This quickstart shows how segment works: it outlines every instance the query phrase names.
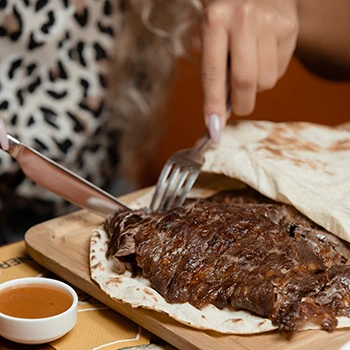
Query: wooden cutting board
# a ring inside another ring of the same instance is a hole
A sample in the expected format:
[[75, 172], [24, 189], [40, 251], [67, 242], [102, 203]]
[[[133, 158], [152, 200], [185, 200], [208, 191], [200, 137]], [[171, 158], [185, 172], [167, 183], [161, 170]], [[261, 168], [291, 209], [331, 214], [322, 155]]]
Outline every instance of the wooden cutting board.
[[[272, 332], [255, 335], [244, 336], [232, 335], [223, 335], [218, 333], [201, 331], [183, 325], [163, 314], [140, 308], [134, 309], [124, 304], [116, 302], [103, 293], [90, 277], [89, 266], [89, 241], [92, 230], [97, 227], [103, 222], [103, 218], [86, 210], [79, 211], [48, 221], [33, 227], [26, 233], [25, 240], [29, 254], [40, 264], [69, 282], [133, 321], [181, 350], [218, 350], [233, 349], [237, 350], [244, 349], [295, 350], [305, 349], [312, 350], [339, 350], [342, 345], [350, 340], [350, 333], [349, 329], [338, 330], [331, 333], [324, 331], [303, 331], [297, 333], [288, 339], [276, 332]], [[120, 198], [125, 204], [129, 203], [141, 195], [143, 191], [137, 192]]]

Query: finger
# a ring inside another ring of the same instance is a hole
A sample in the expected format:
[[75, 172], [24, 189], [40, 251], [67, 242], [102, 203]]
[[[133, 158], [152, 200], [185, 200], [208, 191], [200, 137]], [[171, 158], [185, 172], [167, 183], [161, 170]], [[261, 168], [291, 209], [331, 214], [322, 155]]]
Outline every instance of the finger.
[[226, 108], [225, 104], [226, 98], [226, 83], [227, 67], [228, 45], [228, 33], [221, 24], [219, 11], [215, 16], [211, 11], [209, 6], [204, 16], [202, 24], [202, 81], [204, 100], [204, 112], [205, 120], [210, 132], [210, 125], [217, 135], [211, 135], [218, 141], [217, 137], [220, 138], [220, 130], [226, 122]]
[[257, 55], [257, 45], [255, 36], [247, 32], [245, 33], [237, 33], [233, 39], [231, 45], [231, 88], [232, 110], [237, 116], [244, 116], [252, 113], [254, 109], [256, 100], [258, 72]]
[[277, 40], [276, 36], [272, 35], [268, 35], [263, 37], [259, 39], [258, 46], [258, 82], [257, 87], [258, 91], [263, 91], [271, 89], [276, 85], [278, 78], [278, 61], [277, 44]]
[[1, 116], [0, 117], [0, 145], [3, 150], [7, 151], [9, 148], [9, 144], [7, 136], [7, 132], [6, 129], [5, 124]]
[[286, 72], [294, 53], [296, 45], [296, 41], [290, 40], [286, 40], [279, 43], [278, 44], [278, 71], [277, 76], [278, 74], [278, 79], [282, 77], [285, 73]]

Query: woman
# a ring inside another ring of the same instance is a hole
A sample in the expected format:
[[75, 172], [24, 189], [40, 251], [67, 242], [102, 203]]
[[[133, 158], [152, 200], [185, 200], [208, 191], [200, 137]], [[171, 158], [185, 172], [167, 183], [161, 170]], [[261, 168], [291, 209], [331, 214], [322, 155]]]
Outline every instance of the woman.
[[[33, 146], [99, 186], [107, 186], [116, 175], [121, 155], [123, 168], [136, 169], [132, 158], [133, 151], [142, 149], [144, 156], [149, 148], [143, 141], [150, 131], [160, 130], [159, 119], [150, 117], [158, 114], [175, 57], [182, 53], [184, 38], [192, 19], [196, 19], [202, 3], [195, 0], [151, 0], [107, 1], [99, 2], [38, 0], [32, 5], [29, 1], [8, 5], [0, 13], [0, 34], [7, 39], [0, 39], [1, 75], [0, 109], [9, 132], [19, 136], [21, 140]], [[321, 74], [324, 67], [336, 67], [346, 77], [350, 77], [349, 29], [350, 3], [343, 0], [203, 0], [202, 28], [204, 117], [213, 141], [219, 143], [222, 129], [226, 122], [226, 86], [229, 79], [233, 112], [237, 115], [248, 115], [254, 110], [256, 93], [272, 88], [285, 72], [293, 54], [297, 55], [306, 65]], [[22, 208], [21, 199], [35, 198], [36, 211], [51, 217], [57, 213], [57, 205], [61, 200], [27, 181], [10, 160], [2, 154], [2, 176], [1, 197], [6, 203], [4, 207], [8, 212], [15, 188], [17, 195], [13, 208]], [[107, 105], [105, 97], [107, 84], [112, 97]], [[334, 69], [332, 75], [328, 71], [327, 76], [340, 77]]]
[[[101, 1], [85, 0], [45, 0], [25, 1], [7, 0], [0, 3], [0, 112], [9, 133], [97, 185], [117, 194], [128, 191], [136, 185], [131, 181], [136, 177], [141, 158], [146, 163], [152, 146], [161, 130], [159, 118], [175, 58], [184, 53], [184, 36], [197, 13], [201, 3], [197, 0], [105, 0]], [[26, 178], [12, 159], [5, 152], [0, 152], [0, 235], [4, 241], [20, 238], [29, 226], [68, 211], [69, 207], [63, 200], [36, 185]], [[6, 134], [2, 123], [0, 141], [6, 150]], [[128, 183], [119, 181], [123, 175], [128, 177]], [[133, 161], [137, 149], [139, 162]]]

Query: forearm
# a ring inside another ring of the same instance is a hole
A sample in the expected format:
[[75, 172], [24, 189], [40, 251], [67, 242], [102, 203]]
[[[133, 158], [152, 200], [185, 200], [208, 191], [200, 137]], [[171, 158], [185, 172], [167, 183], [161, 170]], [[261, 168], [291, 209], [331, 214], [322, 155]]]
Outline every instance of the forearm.
[[310, 71], [329, 79], [350, 79], [350, 0], [299, 0], [299, 36], [296, 51], [296, 55]]

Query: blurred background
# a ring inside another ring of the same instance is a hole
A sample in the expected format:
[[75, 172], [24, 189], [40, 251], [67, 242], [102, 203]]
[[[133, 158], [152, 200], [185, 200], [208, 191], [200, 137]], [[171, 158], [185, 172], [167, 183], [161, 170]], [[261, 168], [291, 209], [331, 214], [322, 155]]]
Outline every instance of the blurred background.
[[[333, 125], [350, 121], [350, 82], [331, 82], [320, 78], [312, 74], [303, 67], [297, 59], [293, 59], [285, 75], [272, 90], [259, 94], [257, 99], [256, 110], [248, 119], [283, 121], [305, 121]], [[148, 168], [141, 178], [143, 187], [155, 184], [160, 171], [168, 157], [174, 152], [182, 148], [189, 147], [193, 145], [197, 137], [205, 130], [201, 107], [202, 100], [200, 80], [200, 55], [195, 53], [191, 56], [178, 61], [174, 80], [172, 86], [167, 108], [167, 122], [165, 131], [154, 159], [154, 165]]]

